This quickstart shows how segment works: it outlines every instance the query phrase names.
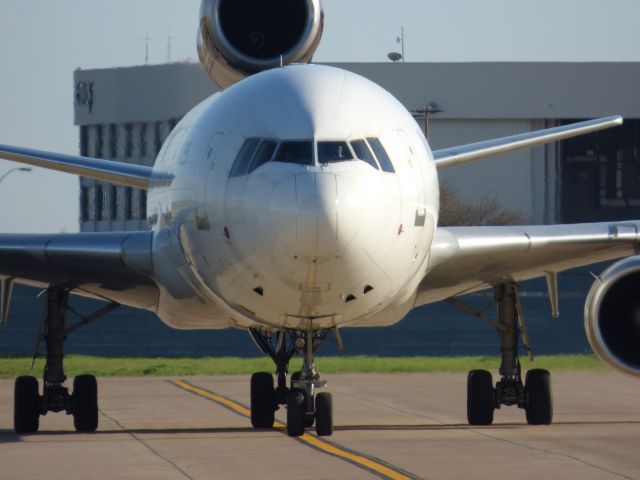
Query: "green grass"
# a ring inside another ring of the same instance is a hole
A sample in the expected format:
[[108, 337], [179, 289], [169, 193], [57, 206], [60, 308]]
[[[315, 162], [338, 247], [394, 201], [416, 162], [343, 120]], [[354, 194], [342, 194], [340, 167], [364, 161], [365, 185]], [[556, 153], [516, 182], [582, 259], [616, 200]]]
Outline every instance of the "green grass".
[[[274, 371], [273, 362], [268, 358], [207, 357], [201, 358], [112, 358], [70, 355], [65, 360], [66, 374], [70, 377], [83, 373], [91, 373], [97, 376], [165, 376], [250, 374], [257, 371]], [[416, 373], [465, 372], [472, 369], [486, 369], [497, 372], [499, 361], [498, 356], [458, 357], [429, 357], [425, 356], [396, 358], [364, 356], [342, 356], [340, 357], [318, 357], [317, 363], [322, 374], [343, 373], [389, 373], [412, 372]], [[538, 368], [545, 368], [553, 371], [604, 370], [608, 368], [593, 355], [555, 355], [537, 357], [532, 364], [526, 358], [522, 360], [523, 369]], [[37, 359], [34, 368], [31, 370], [31, 359], [23, 357], [0, 357], [0, 378], [12, 378], [22, 375], [33, 375], [40, 378], [45, 361], [41, 358]], [[290, 372], [300, 368], [301, 359], [296, 358], [291, 361]]]

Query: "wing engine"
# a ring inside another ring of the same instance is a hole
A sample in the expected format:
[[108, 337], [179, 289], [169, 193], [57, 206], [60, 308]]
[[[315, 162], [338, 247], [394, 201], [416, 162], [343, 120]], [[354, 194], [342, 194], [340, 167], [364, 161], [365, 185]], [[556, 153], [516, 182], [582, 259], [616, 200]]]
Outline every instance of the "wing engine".
[[640, 376], [640, 296], [637, 289], [640, 284], [640, 256], [633, 256], [622, 260], [616, 263], [603, 272], [595, 281], [588, 295], [585, 307], [585, 327], [588, 339], [594, 351], [602, 360], [621, 371], [636, 376]]
[[309, 63], [320, 41], [323, 28], [323, 13], [319, 0], [202, 0], [200, 12], [200, 22], [198, 38], [198, 51], [201, 62], [213, 81], [223, 89], [250, 75], [272, 68], [293, 63]]

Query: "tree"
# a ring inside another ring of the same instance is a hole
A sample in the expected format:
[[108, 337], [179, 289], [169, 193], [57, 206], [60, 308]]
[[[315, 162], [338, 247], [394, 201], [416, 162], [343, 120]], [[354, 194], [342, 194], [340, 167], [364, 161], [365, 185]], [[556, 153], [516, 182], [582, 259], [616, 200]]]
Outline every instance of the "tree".
[[525, 223], [526, 216], [521, 212], [505, 208], [494, 195], [484, 195], [479, 201], [472, 203], [461, 200], [455, 190], [447, 184], [443, 184], [440, 188], [440, 208], [439, 225], [444, 226], [485, 226], [516, 225]]

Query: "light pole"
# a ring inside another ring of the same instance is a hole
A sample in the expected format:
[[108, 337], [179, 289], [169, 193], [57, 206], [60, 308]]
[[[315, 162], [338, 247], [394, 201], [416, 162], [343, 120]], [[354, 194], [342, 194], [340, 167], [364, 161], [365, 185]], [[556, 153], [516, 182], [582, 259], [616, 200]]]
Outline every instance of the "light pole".
[[31, 172], [32, 170], [31, 168], [27, 167], [15, 167], [10, 169], [1, 176], [0, 177], [0, 183], [9, 175], [13, 172], [18, 171], [27, 172]]
[[442, 112], [444, 111], [434, 102], [430, 102], [427, 106], [420, 108], [410, 110], [411, 114], [417, 119], [422, 118], [424, 121], [424, 134], [426, 139], [428, 139], [429, 133], [429, 115]]
[[404, 28], [405, 27], [401, 26], [401, 36], [397, 37], [396, 38], [397, 43], [401, 44], [401, 53], [397, 52], [390, 52], [387, 56], [391, 61], [395, 63], [399, 61], [405, 62], [405, 47], [404, 32]]

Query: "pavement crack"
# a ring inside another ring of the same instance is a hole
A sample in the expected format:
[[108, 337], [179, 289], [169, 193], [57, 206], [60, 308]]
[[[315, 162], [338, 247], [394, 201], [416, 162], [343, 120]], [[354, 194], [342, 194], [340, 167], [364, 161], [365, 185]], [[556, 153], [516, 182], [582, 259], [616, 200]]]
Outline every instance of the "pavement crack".
[[191, 480], [195, 480], [190, 475], [181, 468], [173, 461], [169, 458], [164, 456], [133, 432], [129, 430], [116, 419], [107, 414], [106, 412], [101, 409], [99, 411], [101, 415], [102, 415], [117, 425], [122, 431], [130, 436], [157, 457], [170, 465], [177, 471], [185, 478]]

